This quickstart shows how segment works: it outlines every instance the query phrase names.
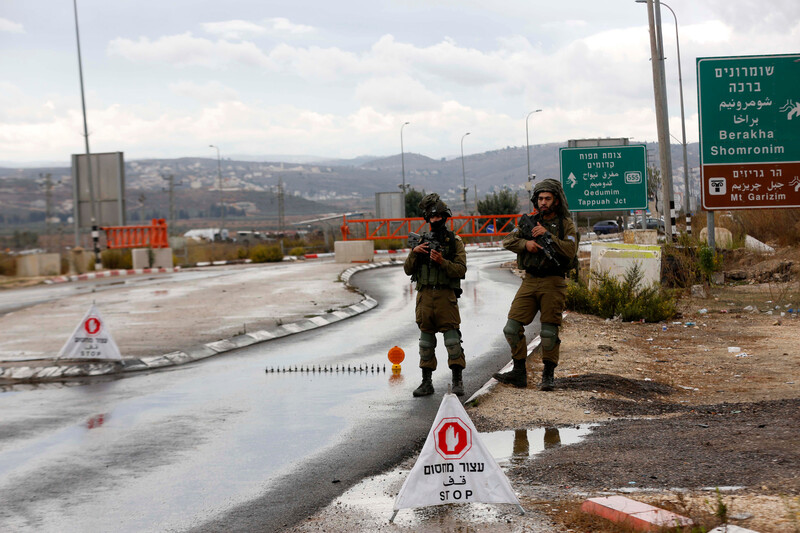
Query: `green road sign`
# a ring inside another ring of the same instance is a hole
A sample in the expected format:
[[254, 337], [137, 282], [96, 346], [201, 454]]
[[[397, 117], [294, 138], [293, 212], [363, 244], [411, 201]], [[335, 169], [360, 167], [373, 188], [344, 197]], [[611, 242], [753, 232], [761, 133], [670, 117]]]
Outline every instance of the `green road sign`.
[[560, 148], [560, 161], [561, 181], [571, 212], [646, 209], [647, 202], [646, 147], [642, 145], [611, 146], [575, 148]]
[[700, 136], [700, 155], [703, 207], [708, 210], [725, 209], [798, 207], [800, 203], [800, 54], [698, 58], [697, 65]]

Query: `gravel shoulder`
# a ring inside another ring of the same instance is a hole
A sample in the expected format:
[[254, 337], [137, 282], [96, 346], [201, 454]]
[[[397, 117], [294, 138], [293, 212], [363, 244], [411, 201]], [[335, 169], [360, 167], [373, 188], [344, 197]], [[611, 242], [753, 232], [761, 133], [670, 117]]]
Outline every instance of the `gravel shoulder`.
[[[730, 523], [764, 533], [800, 532], [800, 320], [796, 311], [800, 300], [800, 281], [795, 280], [716, 287], [706, 298], [683, 297], [679, 303], [680, 317], [661, 324], [627, 323], [574, 313], [566, 315], [562, 332], [562, 364], [556, 369], [556, 391], [542, 393], [532, 386], [524, 390], [499, 385], [467, 410], [480, 433], [504, 430], [562, 429], [593, 424], [592, 432], [577, 444], [546, 446], [544, 450], [521, 461], [513, 461], [504, 469], [527, 511], [526, 516], [517, 516], [509, 506], [445, 506], [405, 512], [411, 516], [389, 525], [382, 513], [390, 505], [414, 459], [407, 460], [394, 471], [366, 481], [291, 531], [577, 531], [609, 532], [628, 531], [580, 512], [579, 506], [587, 497], [621, 494], [683, 514], [709, 530], [721, 522], [717, 514], [724, 507]], [[528, 358], [529, 383], [538, 384], [542, 365], [536, 355]]]

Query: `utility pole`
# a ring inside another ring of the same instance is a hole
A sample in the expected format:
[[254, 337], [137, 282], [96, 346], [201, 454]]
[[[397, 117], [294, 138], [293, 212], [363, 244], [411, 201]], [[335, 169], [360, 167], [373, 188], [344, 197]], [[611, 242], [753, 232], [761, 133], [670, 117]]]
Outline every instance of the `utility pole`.
[[141, 193], [138, 198], [140, 205], [140, 225], [146, 225], [145, 220], [145, 202], [146, 196], [142, 193]]
[[402, 183], [402, 196], [401, 215], [402, 219], [406, 217], [406, 185], [405, 174], [404, 157], [403, 134], [403, 130], [404, 126], [410, 124], [410, 122], [405, 122], [401, 127], [400, 133], [401, 147], [401, 161]]
[[466, 132], [461, 138], [461, 153], [462, 175], [463, 182], [462, 186], [462, 190], [464, 206], [464, 214], [466, 215], [468, 214], [467, 207], [467, 192], [468, 190], [466, 186], [465, 175], [465, 169], [463, 148], [463, 144], [464, 138], [470, 134], [470, 132]]
[[278, 185], [278, 218], [279, 230], [282, 235], [284, 231], [285, 222], [284, 199], [284, 191], [282, 179], [283, 178], [279, 178]]
[[665, 225], [665, 234], [670, 239], [675, 240], [674, 227], [674, 201], [672, 195], [672, 170], [667, 98], [665, 87], [663, 44], [661, 31], [660, 0], [647, 0], [648, 18], [650, 32], [651, 58], [656, 108], [656, 113], [660, 159], [660, 165], [662, 176], [662, 209]]
[[175, 215], [174, 202], [174, 189], [176, 185], [181, 185], [182, 182], [175, 183], [173, 174], [169, 174], [167, 177], [162, 175], [162, 179], [167, 180], [168, 184], [169, 212], [169, 222], [168, 231], [174, 232]]
[[48, 245], [50, 241], [50, 233], [51, 228], [50, 223], [50, 219], [52, 216], [52, 191], [53, 185], [50, 173], [42, 174], [40, 172], [40, 178], [44, 178], [45, 196], [46, 207], [45, 212], [45, 234]]

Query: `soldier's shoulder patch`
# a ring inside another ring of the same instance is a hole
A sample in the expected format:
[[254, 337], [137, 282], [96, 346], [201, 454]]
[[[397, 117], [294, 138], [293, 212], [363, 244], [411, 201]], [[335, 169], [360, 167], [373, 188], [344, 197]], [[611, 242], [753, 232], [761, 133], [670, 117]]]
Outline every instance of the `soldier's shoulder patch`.
[[567, 237], [567, 241], [568, 240], [575, 242], [576, 240], [575, 236], [571, 235], [568, 235]]

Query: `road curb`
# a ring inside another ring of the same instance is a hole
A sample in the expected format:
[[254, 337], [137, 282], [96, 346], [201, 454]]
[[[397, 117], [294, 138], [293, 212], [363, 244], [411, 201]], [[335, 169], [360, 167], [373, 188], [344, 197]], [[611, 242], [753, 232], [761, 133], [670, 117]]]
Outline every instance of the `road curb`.
[[58, 276], [44, 281], [45, 284], [52, 284], [68, 282], [81, 281], [110, 277], [122, 277], [134, 275], [161, 273], [171, 273], [178, 272], [182, 269], [179, 267], [163, 268], [125, 269], [107, 270], [76, 275], [62, 276]]
[[693, 521], [688, 518], [657, 507], [621, 496], [611, 496], [607, 497], [589, 498], [582, 503], [581, 510], [586, 513], [596, 515], [618, 524], [640, 531], [657, 531], [676, 528], [682, 530], [693, 525]]
[[[259, 330], [165, 354], [137, 358], [125, 359], [121, 362], [96, 361], [86, 362], [74, 362], [70, 364], [53, 364], [42, 366], [0, 366], [0, 382], [15, 383], [33, 383], [59, 381], [72, 379], [150, 370], [194, 362], [244, 347], [329, 325], [358, 315], [377, 307], [377, 301], [360, 291], [364, 297], [361, 301], [341, 309], [298, 321], [279, 325], [271, 329]], [[364, 264], [348, 268], [339, 276], [346, 286], [351, 287], [349, 281], [353, 275], [363, 270], [392, 266], [398, 266], [403, 263], [392, 261]]]

